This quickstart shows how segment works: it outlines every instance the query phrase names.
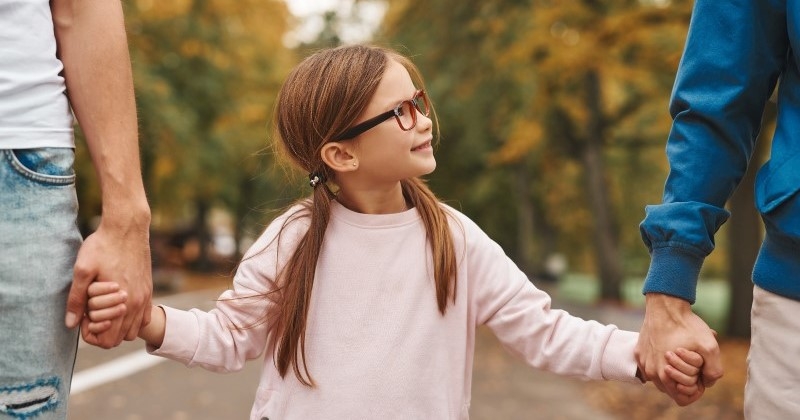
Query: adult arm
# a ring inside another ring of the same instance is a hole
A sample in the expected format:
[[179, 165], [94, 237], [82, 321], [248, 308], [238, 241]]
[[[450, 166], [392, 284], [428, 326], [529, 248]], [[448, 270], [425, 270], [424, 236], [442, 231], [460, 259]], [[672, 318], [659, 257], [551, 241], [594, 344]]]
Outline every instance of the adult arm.
[[714, 249], [714, 234], [729, 216], [724, 206], [746, 170], [759, 131], [764, 106], [773, 91], [786, 59], [788, 43], [784, 2], [769, 0], [733, 0], [722, 2], [711, 0], [696, 0], [684, 53], [677, 75], [669, 110], [674, 120], [667, 146], [667, 154], [671, 168], [665, 187], [662, 204], [646, 207], [647, 216], [640, 226], [643, 239], [651, 254], [651, 265], [645, 281], [646, 313], [637, 348], [637, 360], [646, 377], [671, 396], [676, 394], [676, 384], [665, 375], [665, 352], [682, 346], [699, 353], [704, 357], [703, 378], [706, 386], [711, 386], [723, 375], [718, 346], [713, 331], [691, 310], [700, 269], [705, 257]]
[[86, 239], [79, 252], [75, 266], [73, 284], [68, 298], [66, 320], [67, 327], [77, 327], [85, 311], [88, 284], [94, 281], [115, 280], [127, 294], [127, 314], [91, 343], [104, 347], [116, 347], [123, 339], [133, 340], [141, 326], [149, 323], [152, 286], [149, 235], [150, 211], [145, 195], [140, 168], [137, 121], [131, 69], [121, 4], [119, 0], [52, 0], [51, 5], [59, 56], [63, 64], [68, 95], [74, 113], [84, 133], [102, 192], [102, 220], [96, 231]]

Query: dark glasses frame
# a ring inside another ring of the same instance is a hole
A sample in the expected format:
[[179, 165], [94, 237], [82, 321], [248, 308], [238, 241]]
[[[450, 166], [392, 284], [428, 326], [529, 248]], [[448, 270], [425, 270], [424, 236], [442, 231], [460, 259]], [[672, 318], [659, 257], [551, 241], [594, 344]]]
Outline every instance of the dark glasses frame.
[[[394, 116], [398, 124], [403, 131], [408, 131], [416, 127], [417, 119], [416, 111], [411, 114], [412, 122], [409, 127], [404, 127], [401, 119], [403, 107], [409, 105], [411, 109], [418, 111], [426, 117], [430, 115], [430, 104], [424, 89], [420, 89], [416, 91], [411, 99], [403, 101], [391, 110], [369, 119], [346, 130], [332, 139], [334, 141], [340, 141], [352, 139]], [[420, 107], [420, 99], [424, 108]]]

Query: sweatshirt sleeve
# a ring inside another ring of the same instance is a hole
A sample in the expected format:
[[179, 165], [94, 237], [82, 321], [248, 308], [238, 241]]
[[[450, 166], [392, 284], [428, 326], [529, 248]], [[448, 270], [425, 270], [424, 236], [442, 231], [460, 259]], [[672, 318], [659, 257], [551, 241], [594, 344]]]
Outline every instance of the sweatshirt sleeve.
[[265, 278], [258, 276], [258, 263], [261, 259], [255, 258], [242, 263], [235, 276], [233, 288], [224, 292], [217, 300], [215, 308], [207, 312], [197, 309], [193, 309], [186, 311], [164, 306], [166, 317], [166, 330], [162, 345], [159, 349], [147, 348], [151, 353], [178, 361], [190, 367], [197, 366], [216, 372], [228, 372], [240, 370], [246, 361], [258, 357], [266, 346], [267, 324], [263, 318], [270, 312], [271, 304], [266, 295], [266, 283]]
[[637, 366], [634, 356], [634, 348], [638, 339], [638, 333], [621, 330], [613, 325], [605, 325], [575, 317], [564, 311], [551, 308], [551, 297], [546, 293], [536, 288], [500, 247], [470, 221], [464, 221], [466, 227], [468, 280], [477, 323], [487, 325], [494, 333], [507, 351], [533, 367], [553, 372], [557, 374], [595, 380], [613, 380], [639, 382], [635, 377]]
[[788, 45], [785, 2], [769, 0], [741, 0], [725, 2], [724, 6], [714, 0], [696, 0], [684, 52], [677, 74], [670, 105], [673, 122], [666, 149], [670, 170], [665, 186], [661, 205], [646, 206], [646, 215], [640, 226], [641, 236], [651, 255], [651, 265], [644, 284], [644, 293], [655, 292], [673, 295], [694, 303], [697, 278], [704, 259], [714, 248], [714, 234], [730, 215], [724, 206], [746, 171], [760, 127], [762, 115], [766, 102], [771, 95], [786, 60]]
[[185, 311], [164, 306], [166, 321], [165, 337], [160, 348], [147, 348], [148, 352], [180, 362], [189, 367], [198, 366], [217, 372], [228, 372], [241, 370], [246, 361], [259, 357], [266, 348], [269, 327], [268, 318], [274, 309], [274, 304], [270, 295], [276, 288], [275, 281], [278, 270], [290, 255], [303, 231], [301, 223], [289, 223], [290, 228], [279, 233], [284, 220], [275, 220], [246, 254], [235, 274], [232, 289], [226, 291], [217, 299], [215, 308], [207, 312], [197, 309]]

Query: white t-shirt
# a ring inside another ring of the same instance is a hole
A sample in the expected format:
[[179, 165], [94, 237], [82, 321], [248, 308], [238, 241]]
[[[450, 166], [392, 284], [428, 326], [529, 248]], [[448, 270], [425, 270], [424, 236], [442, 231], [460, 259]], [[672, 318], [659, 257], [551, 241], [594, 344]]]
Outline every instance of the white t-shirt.
[[51, 147], [73, 147], [73, 118], [67, 96], [64, 78], [60, 74], [64, 67], [56, 55], [56, 43], [49, 0], [0, 0], [0, 69], [0, 149]]

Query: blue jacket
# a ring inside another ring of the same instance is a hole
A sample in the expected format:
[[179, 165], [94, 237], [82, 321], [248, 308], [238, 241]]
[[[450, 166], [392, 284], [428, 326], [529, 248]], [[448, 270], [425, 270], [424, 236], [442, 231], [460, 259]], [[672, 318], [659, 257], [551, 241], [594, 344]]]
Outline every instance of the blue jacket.
[[756, 205], [765, 222], [766, 236], [754, 268], [753, 281], [764, 289], [794, 299], [800, 299], [800, 147], [800, 58], [793, 52], [800, 49], [800, 0], [696, 0], [683, 56], [678, 70], [670, 104], [670, 112], [674, 120], [666, 148], [670, 167], [661, 205], [646, 206], [646, 216], [640, 226], [642, 236], [651, 253], [651, 265], [645, 281], [644, 293], [657, 292], [680, 297], [694, 303], [697, 278], [704, 259], [714, 248], [714, 234], [730, 215], [723, 207], [745, 173], [760, 127], [763, 110], [779, 79], [777, 125], [769, 161], [759, 170], [756, 180]]

